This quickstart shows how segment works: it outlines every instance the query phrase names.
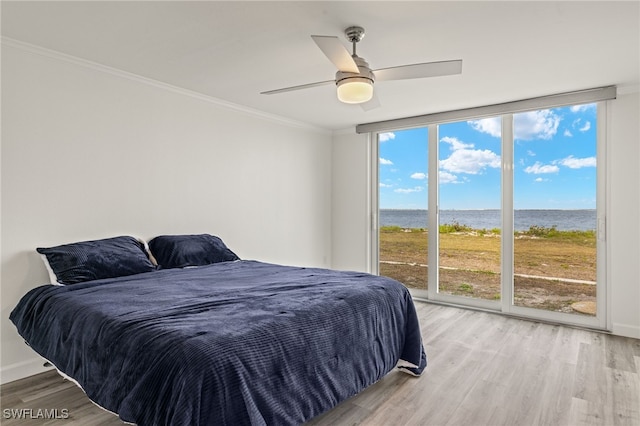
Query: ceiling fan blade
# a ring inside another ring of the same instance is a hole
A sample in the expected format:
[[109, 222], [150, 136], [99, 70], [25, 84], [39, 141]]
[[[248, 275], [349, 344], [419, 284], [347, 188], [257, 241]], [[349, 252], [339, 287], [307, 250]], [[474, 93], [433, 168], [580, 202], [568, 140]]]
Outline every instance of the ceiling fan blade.
[[442, 61], [408, 65], [386, 68], [373, 71], [375, 76], [376, 81], [397, 80], [432, 77], [459, 74], [462, 72], [462, 60], [452, 60], [450, 61]]
[[295, 86], [279, 89], [262, 92], [260, 94], [268, 95], [292, 91], [314, 87], [324, 85], [331, 83], [331, 84], [335, 84], [335, 80], [324, 81]]
[[374, 93], [372, 99], [366, 102], [360, 104], [361, 108], [366, 112], [379, 107], [381, 106], [381, 104], [378, 97], [376, 95], [374, 90]]
[[317, 45], [332, 63], [341, 71], [346, 72], [359, 73], [358, 67], [349, 52], [339, 40], [338, 37], [332, 36], [323, 36], [311, 35], [312, 38]]

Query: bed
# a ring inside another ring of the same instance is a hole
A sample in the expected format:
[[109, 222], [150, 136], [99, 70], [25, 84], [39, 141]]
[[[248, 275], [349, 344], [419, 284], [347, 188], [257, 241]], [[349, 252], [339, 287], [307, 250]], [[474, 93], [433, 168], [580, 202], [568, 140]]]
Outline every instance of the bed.
[[[122, 260], [101, 248], [92, 254], [91, 244], [104, 246], [104, 240], [89, 242], [90, 249], [69, 245], [40, 250], [56, 285], [44, 285], [28, 291], [9, 316], [28, 345], [65, 375], [77, 382], [92, 401], [128, 422], [141, 425], [300, 425], [365, 389], [396, 368], [419, 377], [427, 363], [415, 308], [407, 288], [392, 279], [363, 273], [279, 265], [237, 258], [218, 238], [224, 249], [214, 262], [183, 248], [189, 244], [155, 244], [146, 245], [130, 237], [116, 237], [119, 243], [124, 238], [134, 253], [137, 246], [150, 264], [140, 268], [128, 259]], [[97, 262], [99, 271], [107, 263], [106, 269], [126, 269], [106, 278], [87, 267]], [[175, 242], [186, 236], [162, 236]], [[213, 236], [204, 234], [197, 237], [208, 239]]]

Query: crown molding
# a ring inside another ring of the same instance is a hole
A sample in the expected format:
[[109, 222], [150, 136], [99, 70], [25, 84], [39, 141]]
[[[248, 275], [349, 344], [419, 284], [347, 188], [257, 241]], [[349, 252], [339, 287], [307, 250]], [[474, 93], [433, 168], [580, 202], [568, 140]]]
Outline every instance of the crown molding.
[[315, 126], [310, 124], [245, 106], [220, 99], [198, 92], [194, 91], [112, 67], [61, 52], [7, 37], [3, 35], [0, 39], [2, 47], [9, 47], [33, 54], [73, 64], [82, 67], [105, 73], [189, 97], [210, 103], [222, 108], [290, 127], [313, 131], [320, 134], [331, 135], [331, 130]]

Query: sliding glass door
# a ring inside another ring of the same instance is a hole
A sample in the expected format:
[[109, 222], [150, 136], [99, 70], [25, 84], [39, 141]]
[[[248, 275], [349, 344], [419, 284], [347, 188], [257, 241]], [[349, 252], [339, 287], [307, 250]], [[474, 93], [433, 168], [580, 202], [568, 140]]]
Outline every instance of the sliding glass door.
[[598, 132], [597, 105], [593, 103], [560, 108], [532, 111], [513, 115], [514, 162], [513, 185], [514, 227], [513, 250], [513, 306], [566, 314], [595, 317], [597, 308], [598, 279], [597, 230], [598, 180]]
[[448, 123], [437, 126], [438, 144], [438, 226], [439, 248], [438, 255], [439, 275], [437, 292], [431, 296], [435, 298], [454, 296], [465, 298], [467, 304], [497, 305], [501, 298], [501, 247], [500, 240], [501, 218], [501, 146], [500, 134], [501, 118], [497, 117], [479, 121], [467, 121]]
[[427, 175], [428, 153], [427, 138], [428, 132], [426, 127], [378, 134], [378, 157], [379, 243], [378, 270], [380, 274], [396, 279], [412, 289], [426, 291], [428, 287], [427, 249], [427, 204]]
[[376, 266], [379, 273], [401, 281], [417, 297], [496, 310], [529, 317], [603, 328], [606, 324], [604, 296], [605, 270], [604, 169], [605, 103], [590, 103], [459, 121], [442, 122], [421, 127], [376, 134], [376, 171], [377, 239]]

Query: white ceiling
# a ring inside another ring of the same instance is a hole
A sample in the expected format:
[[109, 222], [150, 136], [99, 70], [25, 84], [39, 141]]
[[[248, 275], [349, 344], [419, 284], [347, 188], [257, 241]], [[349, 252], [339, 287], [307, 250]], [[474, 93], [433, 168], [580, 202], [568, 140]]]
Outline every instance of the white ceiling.
[[[527, 2], [469, 2], [449, 1], [373, 2], [351, 1], [312, 2], [129, 1], [14, 2], [2, 1], [2, 36], [48, 48], [247, 107], [328, 129], [345, 129], [356, 124], [497, 103], [562, 92], [612, 85], [636, 90], [640, 80], [640, 2], [589, 1]], [[359, 106], [340, 104], [331, 85], [272, 95], [259, 95], [261, 91], [333, 79], [336, 70], [310, 38], [310, 34], [342, 36], [346, 27], [359, 24], [367, 30], [357, 52], [375, 69], [420, 62], [463, 59], [462, 75], [412, 80], [377, 82], [374, 88], [383, 106], [365, 113]]]

